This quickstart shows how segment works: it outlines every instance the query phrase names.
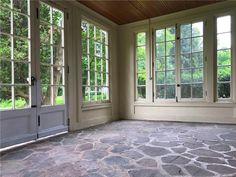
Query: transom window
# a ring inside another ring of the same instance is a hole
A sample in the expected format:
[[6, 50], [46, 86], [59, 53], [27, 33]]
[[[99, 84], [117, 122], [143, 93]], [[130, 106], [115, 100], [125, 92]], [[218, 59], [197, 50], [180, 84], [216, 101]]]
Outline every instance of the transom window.
[[1, 0], [0, 3], [0, 109], [16, 109], [29, 107], [31, 102], [30, 99], [31, 99], [30, 95], [31, 89], [30, 85], [31, 83], [30, 79], [31, 75], [30, 69], [31, 67], [30, 48], [31, 44], [30, 31], [30, 14], [29, 9], [30, 5], [30, 1], [26, 0]]
[[145, 32], [141, 32], [136, 34], [136, 89], [136, 95], [137, 99], [145, 99], [146, 97], [146, 34]]
[[231, 63], [232, 59], [231, 54], [231, 16], [227, 15], [229, 16], [226, 16], [218, 17], [216, 22], [217, 24], [217, 95], [218, 99], [223, 99], [230, 98], [231, 96]]
[[109, 51], [108, 32], [93, 24], [83, 19], [81, 25], [82, 47], [82, 84], [83, 102], [108, 102], [110, 98], [109, 97], [109, 92], [110, 88], [109, 81]]

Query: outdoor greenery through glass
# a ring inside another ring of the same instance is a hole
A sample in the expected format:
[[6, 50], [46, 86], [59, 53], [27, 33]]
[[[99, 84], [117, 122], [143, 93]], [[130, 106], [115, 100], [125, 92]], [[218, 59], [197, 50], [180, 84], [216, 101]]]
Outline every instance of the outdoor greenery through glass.
[[231, 16], [225, 16], [221, 17], [218, 17], [217, 20], [217, 94], [218, 98], [222, 99], [223, 98], [229, 98], [232, 96], [230, 95], [231, 89]]
[[41, 101], [41, 105], [56, 105], [65, 103], [65, 89], [64, 72], [65, 68], [64, 61], [64, 13], [58, 9], [54, 8], [47, 4], [40, 1], [39, 13], [40, 25], [40, 75]]
[[145, 32], [141, 32], [136, 34], [136, 84], [137, 88], [136, 92], [137, 94], [137, 99], [145, 99], [146, 97], [146, 34]]
[[9, 109], [16, 109], [29, 107], [31, 102], [30, 97], [31, 93], [30, 80], [31, 75], [30, 70], [31, 66], [30, 49], [31, 43], [29, 25], [30, 15], [29, 11], [30, 1], [26, 0], [0, 0], [0, 110]]
[[108, 32], [93, 24], [85, 20], [82, 20], [81, 25], [82, 47], [82, 84], [83, 102], [108, 102], [110, 98], [109, 97], [109, 92], [110, 88], [109, 83], [109, 49], [108, 36]]

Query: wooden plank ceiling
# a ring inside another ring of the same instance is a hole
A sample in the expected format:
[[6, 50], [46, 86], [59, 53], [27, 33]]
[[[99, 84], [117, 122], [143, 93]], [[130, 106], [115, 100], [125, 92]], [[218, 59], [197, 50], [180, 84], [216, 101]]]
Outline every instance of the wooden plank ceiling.
[[102, 15], [114, 22], [120, 25], [138, 21], [154, 17], [156, 17], [176, 12], [197, 7], [212, 4], [221, 1], [225, 0], [185, 0], [187, 1], [181, 0], [76, 0], [84, 5]]

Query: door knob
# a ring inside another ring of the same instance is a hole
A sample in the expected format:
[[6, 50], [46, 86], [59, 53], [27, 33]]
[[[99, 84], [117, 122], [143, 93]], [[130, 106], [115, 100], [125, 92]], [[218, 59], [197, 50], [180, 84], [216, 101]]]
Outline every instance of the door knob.
[[36, 78], [33, 76], [31, 76], [31, 85], [34, 86], [36, 81]]

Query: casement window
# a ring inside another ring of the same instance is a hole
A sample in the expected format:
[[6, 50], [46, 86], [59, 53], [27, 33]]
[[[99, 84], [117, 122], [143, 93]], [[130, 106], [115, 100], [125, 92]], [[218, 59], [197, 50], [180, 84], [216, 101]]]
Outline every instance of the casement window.
[[227, 99], [231, 98], [232, 83], [231, 82], [231, 69], [232, 58], [231, 53], [231, 17], [232, 16], [229, 15], [225, 16], [217, 17], [216, 22], [217, 31], [216, 29], [217, 46], [216, 48], [217, 70], [217, 98], [220, 99]]
[[109, 80], [109, 73], [110, 75], [109, 66], [109, 44], [108, 33], [106, 30], [102, 29], [98, 26], [85, 20], [82, 20], [81, 25], [82, 47], [82, 84], [83, 102], [109, 102], [110, 98], [109, 93], [110, 89]]
[[30, 70], [31, 66], [30, 49], [31, 44], [30, 31], [30, 14], [29, 9], [30, 5], [30, 1], [24, 0], [25, 1], [2, 0], [0, 3], [0, 109], [13, 109], [26, 108], [30, 106], [31, 99], [30, 94], [31, 90], [30, 83], [29, 79], [31, 75]]
[[146, 33], [144, 32], [140, 32], [136, 34], [136, 41], [135, 56], [136, 70], [135, 68], [136, 74], [136, 98], [137, 100], [146, 98]]
[[[155, 95], [157, 100], [162, 99], [201, 99], [204, 97], [203, 91], [204, 89], [204, 75], [203, 52], [203, 21], [191, 23], [186, 23], [174, 26], [158, 29], [155, 32], [155, 77]], [[180, 30], [175, 30], [177, 26]]]

